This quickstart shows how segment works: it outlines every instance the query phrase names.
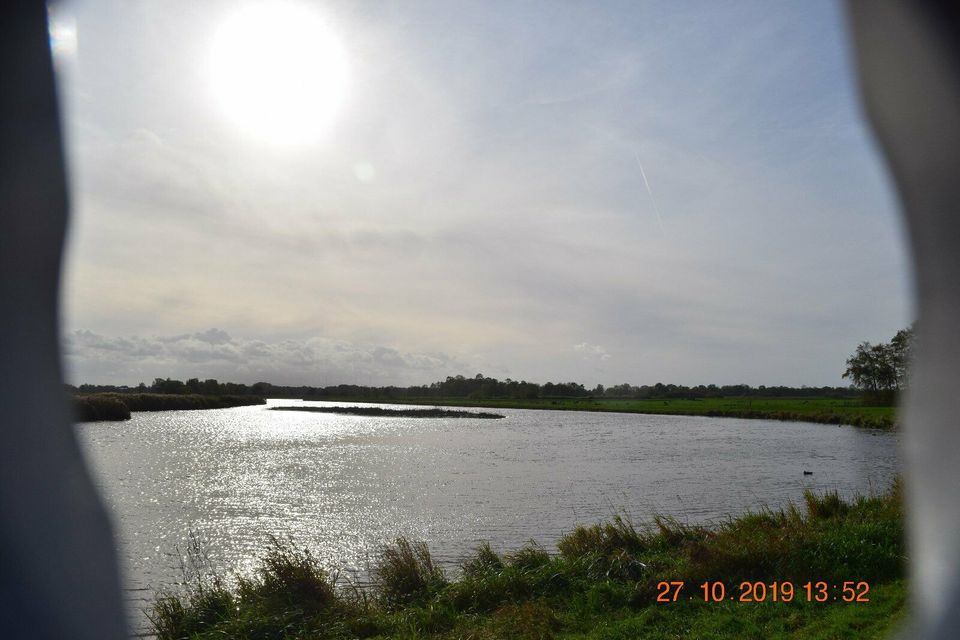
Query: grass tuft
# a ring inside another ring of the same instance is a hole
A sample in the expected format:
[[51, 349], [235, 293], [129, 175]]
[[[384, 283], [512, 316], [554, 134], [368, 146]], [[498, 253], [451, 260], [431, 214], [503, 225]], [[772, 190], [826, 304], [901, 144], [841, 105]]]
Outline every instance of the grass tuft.
[[191, 533], [185, 553], [180, 557], [184, 588], [182, 596], [167, 591], [159, 595], [152, 609], [147, 615], [158, 640], [177, 640], [194, 636], [216, 628], [229, 618], [236, 610], [236, 596], [227, 586], [224, 579], [212, 569], [212, 565], [197, 537]]
[[498, 633], [498, 637], [520, 640], [553, 640], [555, 634], [560, 628], [560, 622], [548, 604], [542, 601], [527, 601], [522, 603], [505, 605], [494, 613], [492, 627]]
[[415, 601], [422, 601], [433, 592], [446, 584], [446, 579], [441, 569], [434, 564], [426, 543], [419, 541], [412, 542], [405, 537], [398, 537], [393, 544], [382, 546], [373, 570], [373, 582], [382, 601], [390, 607], [399, 607]]
[[523, 573], [529, 573], [537, 570], [550, 563], [551, 558], [547, 552], [536, 542], [531, 539], [525, 546], [514, 552], [505, 555], [506, 565]]
[[505, 566], [500, 556], [493, 550], [488, 542], [483, 542], [477, 546], [472, 554], [462, 561], [460, 566], [462, 575], [467, 578], [472, 578], [502, 571]]
[[239, 578], [237, 591], [243, 603], [255, 603], [258, 607], [282, 613], [298, 612], [308, 616], [331, 610], [338, 603], [338, 596], [335, 586], [336, 578], [321, 567], [309, 550], [271, 537], [267, 552], [262, 558], [253, 576], [249, 578]]
[[819, 495], [808, 489], [804, 491], [804, 501], [810, 518], [817, 519], [827, 519], [841, 517], [849, 513], [850, 505], [843, 501], [836, 491], [826, 493]]

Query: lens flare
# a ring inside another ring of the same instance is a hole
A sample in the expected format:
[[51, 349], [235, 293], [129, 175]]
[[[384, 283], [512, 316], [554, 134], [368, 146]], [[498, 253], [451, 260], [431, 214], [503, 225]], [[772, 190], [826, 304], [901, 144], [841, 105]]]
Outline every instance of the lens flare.
[[297, 4], [271, 2], [247, 6], [228, 17], [216, 32], [213, 41], [210, 69], [214, 95], [227, 118], [241, 130], [265, 142], [287, 145], [305, 144], [317, 140], [331, 125], [345, 98], [348, 72], [346, 56], [339, 40], [326, 21], [312, 8]]

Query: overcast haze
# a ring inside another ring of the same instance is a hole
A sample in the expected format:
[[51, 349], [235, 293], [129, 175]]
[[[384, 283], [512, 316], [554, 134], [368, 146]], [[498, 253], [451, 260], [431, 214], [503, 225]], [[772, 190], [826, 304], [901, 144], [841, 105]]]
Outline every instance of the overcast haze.
[[71, 382], [135, 384], [158, 376], [305, 385], [426, 383], [457, 373], [519, 379], [614, 383], [840, 385], [846, 357], [861, 340], [887, 340], [912, 318], [907, 259], [892, 189], [857, 104], [840, 5], [830, 2], [581, 3], [313, 2], [342, 44], [349, 71], [344, 101], [319, 140], [298, 146], [273, 145], [253, 138], [227, 120], [211, 95], [208, 63], [213, 35], [232, 10], [233, 2], [68, 2], [55, 13], [55, 23], [76, 32], [76, 46], [59, 53], [74, 213], [67, 257], [64, 329]]

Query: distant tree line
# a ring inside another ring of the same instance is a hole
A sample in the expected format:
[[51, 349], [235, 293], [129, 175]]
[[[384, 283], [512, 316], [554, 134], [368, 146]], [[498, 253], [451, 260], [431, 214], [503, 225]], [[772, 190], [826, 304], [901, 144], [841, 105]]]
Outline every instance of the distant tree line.
[[281, 398], [388, 400], [443, 398], [484, 399], [618, 398], [623, 399], [688, 399], [748, 396], [765, 397], [848, 397], [861, 395], [864, 391], [850, 387], [823, 387], [751, 386], [746, 384], [689, 386], [659, 383], [640, 386], [625, 383], [607, 387], [600, 385], [590, 389], [577, 382], [558, 382], [536, 383], [509, 379], [502, 380], [478, 374], [474, 377], [452, 376], [432, 384], [406, 387], [392, 386], [377, 387], [345, 384], [321, 387], [305, 386], [285, 386], [262, 382], [250, 385], [193, 378], [185, 382], [168, 378], [156, 378], [150, 386], [142, 383], [134, 387], [125, 386], [84, 384], [70, 389], [75, 393], [85, 394], [109, 392], [122, 393], [192, 394], [215, 395], [250, 395]]
[[111, 393], [161, 394], [172, 395], [202, 395], [213, 396], [236, 395], [253, 395], [264, 396], [263, 390], [275, 388], [282, 389], [287, 387], [275, 387], [271, 384], [262, 382], [251, 385], [239, 383], [226, 382], [222, 383], [215, 379], [200, 381], [197, 377], [184, 381], [168, 378], [155, 378], [152, 384], [148, 385], [142, 382], [136, 386], [118, 385], [102, 385], [82, 384], [78, 386], [67, 385], [69, 390], [78, 394]]

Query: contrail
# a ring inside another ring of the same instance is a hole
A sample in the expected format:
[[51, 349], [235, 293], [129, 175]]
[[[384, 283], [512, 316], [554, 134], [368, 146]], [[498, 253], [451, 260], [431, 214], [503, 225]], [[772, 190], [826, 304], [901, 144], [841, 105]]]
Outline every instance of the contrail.
[[635, 157], [644, 183], [654, 209], [658, 223], [659, 228], [662, 234], [664, 230], [660, 213], [650, 186], [647, 179], [641, 162], [638, 154], [635, 152]]

